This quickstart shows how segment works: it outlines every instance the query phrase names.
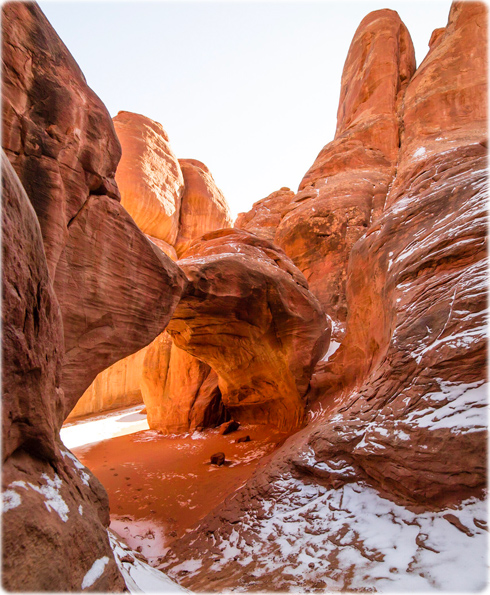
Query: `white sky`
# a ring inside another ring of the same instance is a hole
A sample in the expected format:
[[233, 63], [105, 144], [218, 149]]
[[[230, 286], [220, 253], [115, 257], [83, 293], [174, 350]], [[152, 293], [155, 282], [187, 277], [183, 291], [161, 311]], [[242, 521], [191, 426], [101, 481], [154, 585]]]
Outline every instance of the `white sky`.
[[121, 109], [141, 113], [161, 123], [169, 135], [172, 148], [179, 158], [195, 158], [205, 163], [229, 202], [233, 215], [249, 209], [253, 203], [283, 186], [296, 190], [302, 178], [323, 146], [332, 140], [334, 135], [342, 69], [352, 37], [362, 18], [372, 10], [390, 8], [398, 12], [412, 34], [418, 65], [425, 55], [432, 30], [447, 25], [450, 0], [404, 1], [303, 1], [216, 1], [60, 2], [44, 0], [40, 6], [81, 67], [89, 84], [104, 102], [113, 117]]

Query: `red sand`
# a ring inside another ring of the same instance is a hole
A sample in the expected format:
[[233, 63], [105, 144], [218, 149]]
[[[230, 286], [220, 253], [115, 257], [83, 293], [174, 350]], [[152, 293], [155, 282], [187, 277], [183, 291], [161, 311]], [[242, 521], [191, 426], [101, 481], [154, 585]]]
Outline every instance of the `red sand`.
[[[148, 430], [72, 449], [74, 453], [100, 480], [109, 494], [111, 514], [111, 527], [134, 549], [138, 548], [154, 565], [171, 542], [181, 536], [248, 479], [261, 459], [272, 452], [289, 435], [264, 426], [247, 425], [226, 436], [219, 435], [217, 428], [198, 433], [176, 436], [163, 436], [152, 430]], [[210, 455], [220, 451], [225, 453], [227, 463], [219, 467], [210, 464]], [[236, 443], [237, 438], [249, 434], [251, 442]]]

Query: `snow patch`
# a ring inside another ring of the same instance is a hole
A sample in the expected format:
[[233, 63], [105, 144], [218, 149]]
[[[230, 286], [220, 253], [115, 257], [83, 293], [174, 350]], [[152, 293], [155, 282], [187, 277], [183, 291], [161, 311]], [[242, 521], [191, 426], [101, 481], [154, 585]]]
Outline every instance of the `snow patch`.
[[[108, 532], [110, 543], [113, 550], [115, 561], [125, 581], [127, 587], [130, 593], [191, 593], [171, 580], [167, 575], [143, 562], [136, 558], [133, 551], [116, 537], [110, 530]], [[129, 554], [134, 558], [133, 562], [123, 562], [120, 560]]]
[[19, 487], [26, 490], [30, 488], [44, 497], [44, 503], [48, 511], [53, 511], [57, 513], [63, 522], [67, 522], [68, 518], [69, 508], [59, 492], [62, 486], [62, 481], [55, 472], [53, 480], [47, 474], [43, 473], [40, 478], [46, 482], [46, 484], [40, 487], [29, 482], [21, 481], [20, 480], [12, 482], [9, 487]]
[[146, 414], [139, 414], [144, 404], [140, 404], [123, 410], [119, 410], [113, 413], [109, 412], [102, 416], [96, 418], [89, 421], [79, 420], [63, 426], [60, 432], [61, 439], [65, 446], [69, 449], [95, 443], [110, 438], [127, 435], [133, 433], [149, 429]]
[[89, 571], [85, 575], [81, 586], [82, 590], [91, 587], [102, 575], [109, 560], [108, 556], [105, 556], [96, 560], [93, 564]]
[[5, 490], [2, 495], [2, 512], [4, 513], [9, 510], [17, 507], [21, 504], [22, 500], [19, 494], [13, 490]]

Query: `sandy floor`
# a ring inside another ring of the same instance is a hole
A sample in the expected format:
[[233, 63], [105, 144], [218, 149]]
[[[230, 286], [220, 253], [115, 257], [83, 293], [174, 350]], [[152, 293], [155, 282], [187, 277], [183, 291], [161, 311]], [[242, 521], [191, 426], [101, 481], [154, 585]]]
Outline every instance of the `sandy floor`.
[[[163, 436], [150, 429], [81, 445], [81, 436], [85, 433], [87, 442], [91, 441], [89, 429], [98, 423], [96, 437], [101, 440], [100, 414], [94, 421], [87, 418], [64, 429], [62, 437], [65, 443], [76, 455], [101, 481], [109, 494], [111, 513], [111, 528], [133, 548], [142, 552], [152, 564], [156, 564], [171, 542], [181, 536], [225, 498], [243, 484], [250, 476], [261, 459], [272, 452], [288, 435], [260, 426], [247, 425], [226, 436], [219, 435], [216, 429], [176, 436]], [[108, 436], [117, 428], [117, 417], [122, 425], [133, 420], [135, 429], [139, 429], [143, 416], [134, 407], [129, 410], [116, 412], [110, 415], [107, 422]], [[210, 464], [210, 455], [220, 451], [225, 453], [226, 463], [221, 468]], [[250, 435], [251, 442], [237, 443], [238, 437]], [[123, 431], [132, 431], [128, 425]]]

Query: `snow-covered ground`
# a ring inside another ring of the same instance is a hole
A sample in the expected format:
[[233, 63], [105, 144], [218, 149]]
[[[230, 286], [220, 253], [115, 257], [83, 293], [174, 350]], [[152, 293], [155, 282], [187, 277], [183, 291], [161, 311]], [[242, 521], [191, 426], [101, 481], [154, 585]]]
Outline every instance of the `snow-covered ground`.
[[63, 426], [60, 433], [61, 439], [65, 445], [69, 449], [101, 441], [107, 439], [125, 435], [149, 429], [146, 414], [139, 413], [144, 407], [143, 403], [126, 409], [109, 412], [93, 417], [88, 420], [79, 420]]
[[[109, 538], [116, 562], [129, 590], [130, 593], [189, 593], [191, 592], [180, 586], [169, 578], [162, 572], [155, 569], [135, 557], [135, 552], [133, 551], [121, 541], [110, 531], [108, 531]], [[126, 558], [127, 561], [122, 561]]]
[[[216, 539], [213, 550], [216, 561], [202, 569], [198, 559], [190, 559], [168, 571], [170, 577], [177, 576], [184, 567], [190, 577], [203, 571], [207, 574], [226, 576], [233, 565], [240, 564], [247, 575], [257, 579], [252, 590], [257, 590], [274, 576], [289, 577], [290, 589], [301, 593], [301, 585], [321, 579], [325, 584], [325, 591], [360, 590], [384, 592], [422, 592], [438, 590], [455, 592], [482, 591], [487, 586], [487, 503], [471, 498], [456, 507], [434, 512], [417, 513], [384, 498], [373, 488], [352, 482], [339, 489], [328, 489], [316, 484], [307, 484], [289, 475], [275, 483], [273, 498], [264, 502], [265, 514], [255, 519], [255, 513], [246, 513], [227, 540]], [[250, 589], [249, 584], [235, 588], [234, 592], [245, 592]]]

